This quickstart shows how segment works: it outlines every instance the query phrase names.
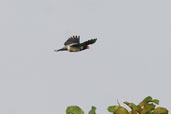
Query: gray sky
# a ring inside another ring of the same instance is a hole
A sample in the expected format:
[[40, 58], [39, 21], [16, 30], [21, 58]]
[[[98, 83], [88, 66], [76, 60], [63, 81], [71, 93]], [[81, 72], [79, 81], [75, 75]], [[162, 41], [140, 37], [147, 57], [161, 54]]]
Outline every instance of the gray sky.
[[[121, 102], [128, 101], [137, 103], [145, 97], [149, 95], [160, 100], [160, 105], [167, 108], [171, 107], [170, 98], [171, 94], [170, 90], [171, 84], [171, 52], [170, 54], [171, 46], [171, 17], [170, 13], [171, 9], [171, 0], [145, 0], [141, 1], [133, 0], [114, 0], [63, 0], [0, 0], [0, 50], [1, 54], [0, 65], [1, 70], [0, 75], [0, 114], [64, 114], [67, 106], [74, 105], [78, 105], [87, 113], [93, 104], [97, 107], [97, 113], [102, 114], [108, 113], [105, 109], [111, 105], [117, 104], [117, 98]], [[91, 49], [77, 53], [61, 52], [55, 54], [54, 50], [62, 47], [64, 42], [72, 35], [81, 35], [81, 42], [93, 38], [98, 38], [97, 42], [89, 48]]]

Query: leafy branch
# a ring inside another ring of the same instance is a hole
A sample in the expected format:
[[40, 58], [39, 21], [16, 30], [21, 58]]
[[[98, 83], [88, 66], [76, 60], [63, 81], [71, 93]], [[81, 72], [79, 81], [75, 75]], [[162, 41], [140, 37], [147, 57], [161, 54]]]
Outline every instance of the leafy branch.
[[[153, 98], [150, 96], [149, 96], [144, 99], [137, 105], [133, 103], [125, 101], [126, 102], [122, 102], [127, 105], [131, 110], [129, 112], [127, 109], [120, 105], [119, 101], [117, 100], [118, 105], [117, 105], [110, 106], [106, 109], [110, 112], [114, 114], [168, 114], [169, 111], [166, 108], [162, 107], [157, 107], [156, 109], [156, 105], [159, 105], [159, 100], [155, 99], [151, 99]], [[85, 114], [83, 110], [80, 107], [76, 106], [68, 106], [66, 110], [66, 114]], [[94, 106], [92, 106], [90, 112], [89, 110], [88, 114], [96, 114], [96, 107]]]

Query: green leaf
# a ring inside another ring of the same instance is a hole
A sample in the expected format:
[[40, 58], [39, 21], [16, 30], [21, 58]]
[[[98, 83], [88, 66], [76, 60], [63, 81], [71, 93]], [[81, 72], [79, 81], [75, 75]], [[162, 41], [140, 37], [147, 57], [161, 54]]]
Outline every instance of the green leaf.
[[158, 99], [155, 99], [151, 101], [154, 102], [154, 103], [159, 105], [159, 100]]
[[152, 97], [150, 96], [146, 97], [143, 101], [148, 102], [152, 101]]
[[148, 111], [148, 112], [145, 113], [147, 114], [152, 114], [152, 111]]
[[88, 114], [96, 114], [96, 113], [95, 110], [96, 112], [96, 107], [94, 106], [92, 106], [92, 107]]
[[139, 103], [139, 106], [142, 107], [150, 102], [152, 102], [156, 104], [159, 104], [159, 100], [157, 99], [153, 99], [151, 98], [153, 97], [149, 96], [147, 97], [143, 100], [143, 101]]
[[137, 107], [134, 103], [124, 102], [124, 104], [125, 104], [131, 108], [132, 109], [136, 109]]
[[138, 108], [134, 103], [124, 102], [124, 104], [125, 104], [131, 108], [132, 109], [132, 113], [137, 113], [139, 111]]
[[128, 110], [125, 108], [120, 106], [116, 111], [114, 114], [129, 114]]
[[118, 110], [119, 106], [117, 105], [113, 105], [115, 106], [109, 106], [107, 109], [108, 111], [114, 113]]
[[153, 109], [154, 111], [155, 105], [153, 104], [146, 104], [143, 109], [141, 113], [142, 114], [152, 113], [151, 112]]
[[137, 111], [139, 114], [142, 110], [140, 106], [141, 105], [137, 105]]
[[154, 109], [155, 110], [151, 113], [154, 114], [168, 114], [169, 111], [165, 108], [161, 107], [156, 107], [158, 108]]
[[84, 113], [80, 107], [76, 106], [69, 106], [68, 108], [67, 106], [66, 113], [67, 114], [84, 114]]

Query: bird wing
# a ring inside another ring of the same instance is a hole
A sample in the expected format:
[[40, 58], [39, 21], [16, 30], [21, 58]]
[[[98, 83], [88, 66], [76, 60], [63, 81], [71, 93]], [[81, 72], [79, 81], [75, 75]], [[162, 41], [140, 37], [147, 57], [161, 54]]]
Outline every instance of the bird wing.
[[97, 39], [93, 39], [86, 41], [82, 43], [80, 44], [84, 46], [85, 46], [95, 43]]
[[79, 44], [80, 42], [80, 36], [73, 36], [69, 38], [64, 44], [66, 47], [66, 45], [75, 44]]

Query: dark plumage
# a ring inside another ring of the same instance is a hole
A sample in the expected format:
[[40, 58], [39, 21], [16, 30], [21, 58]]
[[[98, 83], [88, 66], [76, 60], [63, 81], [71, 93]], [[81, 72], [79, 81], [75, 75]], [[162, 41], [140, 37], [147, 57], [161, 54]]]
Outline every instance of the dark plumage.
[[71, 44], [75, 43], [79, 44], [80, 42], [80, 36], [73, 36], [69, 38], [68, 39], [64, 44], [65, 46]]
[[89, 49], [89, 46], [88, 45], [95, 43], [97, 39], [93, 39], [86, 41], [82, 43], [80, 43], [80, 36], [73, 36], [69, 38], [68, 39], [64, 44], [66, 46], [58, 50], [55, 50], [56, 52], [61, 51], [63, 51], [76, 52], [81, 51], [87, 49]]

